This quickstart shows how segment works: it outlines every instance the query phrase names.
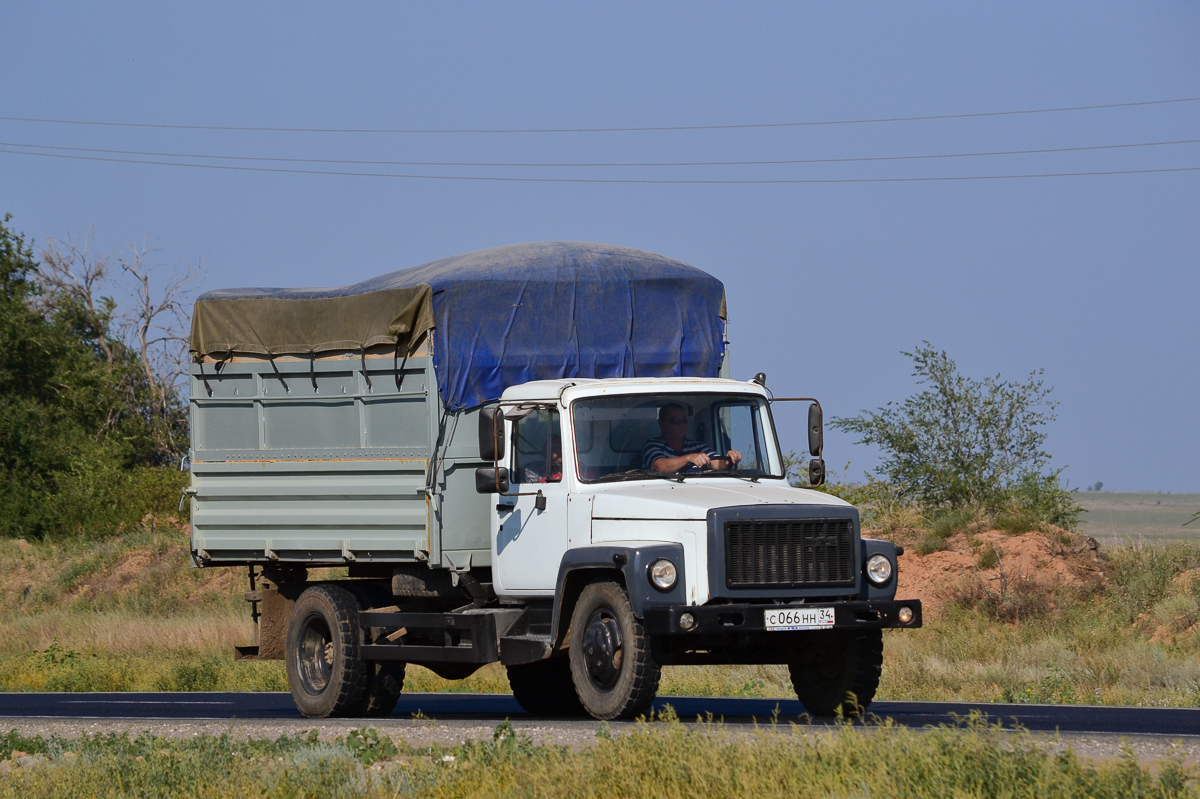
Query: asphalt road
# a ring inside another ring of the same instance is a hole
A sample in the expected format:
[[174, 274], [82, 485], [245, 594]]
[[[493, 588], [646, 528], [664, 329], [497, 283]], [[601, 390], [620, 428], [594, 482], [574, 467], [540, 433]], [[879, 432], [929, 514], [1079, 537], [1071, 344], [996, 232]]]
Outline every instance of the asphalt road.
[[[11, 719], [202, 720], [282, 721], [302, 719], [288, 693], [0, 693], [0, 717]], [[1007, 726], [1019, 725], [1031, 731], [1089, 734], [1200, 736], [1200, 709], [1012, 704], [878, 701], [870, 706], [871, 714], [910, 727], [954, 723], [954, 718], [976, 710]], [[529, 719], [509, 694], [404, 694], [391, 718], [409, 719], [418, 714], [428, 719], [451, 721], [489, 721]], [[657, 711], [669, 704], [683, 721], [709, 715], [728, 724], [769, 722], [776, 713], [779, 721], [795, 721], [803, 715], [803, 706], [796, 700], [677, 697], [661, 697], [654, 703]]]

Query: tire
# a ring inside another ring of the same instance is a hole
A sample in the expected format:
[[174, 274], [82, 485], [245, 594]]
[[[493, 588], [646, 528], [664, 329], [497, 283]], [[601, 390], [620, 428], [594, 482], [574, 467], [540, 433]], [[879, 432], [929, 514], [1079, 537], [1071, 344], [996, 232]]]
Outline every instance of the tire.
[[578, 697], [572, 678], [570, 659], [561, 657], [525, 664], [507, 666], [508, 679], [515, 699], [527, 713], [537, 716], [578, 717], [586, 713]]
[[385, 717], [391, 714], [401, 695], [405, 677], [406, 666], [404, 662], [385, 661], [366, 664], [367, 678], [367, 685], [363, 701], [357, 715], [367, 717]]
[[662, 669], [652, 658], [648, 639], [641, 623], [634, 615], [625, 590], [616, 582], [596, 582], [583, 589], [572, 615], [569, 639], [569, 658], [571, 674], [578, 698], [586, 712], [600, 720], [629, 719], [645, 713], [656, 695]]
[[359, 715], [367, 705], [368, 669], [360, 655], [362, 632], [358, 623], [359, 604], [352, 593], [336, 585], [316, 585], [305, 590], [297, 600], [288, 623], [285, 658], [288, 681], [295, 704], [304, 716], [316, 718]]
[[880, 679], [883, 659], [882, 630], [876, 629], [853, 633], [829, 632], [816, 632], [802, 655], [788, 666], [797, 697], [811, 715], [821, 717], [852, 717], [861, 714], [873, 700]]

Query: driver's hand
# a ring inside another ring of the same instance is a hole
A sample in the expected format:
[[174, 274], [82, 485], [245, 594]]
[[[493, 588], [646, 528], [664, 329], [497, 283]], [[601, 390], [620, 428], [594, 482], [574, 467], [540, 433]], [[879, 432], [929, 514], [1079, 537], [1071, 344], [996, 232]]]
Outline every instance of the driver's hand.
[[742, 459], [742, 455], [739, 451], [733, 450], [728, 451], [727, 456], [733, 465], [735, 466], [740, 463]]
[[709, 465], [710, 459], [706, 453], [700, 452], [690, 454], [687, 456], [690, 463], [698, 467], [702, 468]]

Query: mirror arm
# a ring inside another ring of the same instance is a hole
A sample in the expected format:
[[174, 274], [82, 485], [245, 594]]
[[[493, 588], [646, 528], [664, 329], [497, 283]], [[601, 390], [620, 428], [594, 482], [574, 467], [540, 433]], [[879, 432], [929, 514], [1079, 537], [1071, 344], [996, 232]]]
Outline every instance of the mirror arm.
[[779, 402], [802, 401], [812, 402], [820, 408], [820, 402], [816, 398], [808, 397], [771, 397], [767, 398], [768, 403]]

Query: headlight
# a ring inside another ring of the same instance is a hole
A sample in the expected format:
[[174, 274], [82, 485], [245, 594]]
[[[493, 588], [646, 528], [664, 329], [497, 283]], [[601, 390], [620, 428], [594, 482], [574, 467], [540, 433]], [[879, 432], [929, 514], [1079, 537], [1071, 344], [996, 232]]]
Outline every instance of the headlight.
[[675, 564], [667, 559], [661, 558], [654, 561], [650, 566], [648, 574], [650, 581], [655, 588], [662, 591], [670, 590], [675, 584], [678, 576]]
[[866, 572], [868, 577], [873, 583], [881, 585], [885, 583], [891, 578], [893, 570], [891, 562], [886, 556], [879, 554], [875, 554], [868, 559], [866, 566]]

